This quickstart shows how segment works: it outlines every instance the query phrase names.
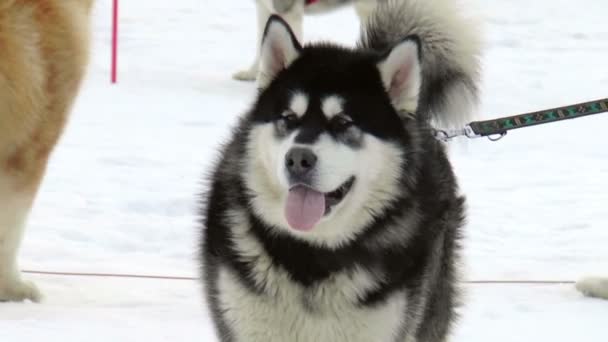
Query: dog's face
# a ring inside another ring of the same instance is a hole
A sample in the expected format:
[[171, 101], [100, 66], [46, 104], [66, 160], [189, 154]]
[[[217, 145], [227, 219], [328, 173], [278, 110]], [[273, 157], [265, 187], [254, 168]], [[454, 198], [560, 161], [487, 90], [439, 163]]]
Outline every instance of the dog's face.
[[[406, 46], [404, 68], [391, 61], [392, 52], [383, 57], [329, 46], [301, 48], [282, 20], [272, 19], [267, 28], [263, 50], [260, 80], [261, 92], [251, 116], [252, 124], [247, 143], [245, 178], [255, 212], [267, 224], [305, 240], [329, 247], [341, 245], [353, 239], [388, 208], [401, 191], [400, 183], [407, 166], [407, 149], [412, 137], [404, 126], [405, 119], [398, 114], [397, 106], [408, 106], [410, 88], [415, 87], [417, 92], [418, 54], [415, 42]], [[413, 112], [415, 108], [403, 108]]]

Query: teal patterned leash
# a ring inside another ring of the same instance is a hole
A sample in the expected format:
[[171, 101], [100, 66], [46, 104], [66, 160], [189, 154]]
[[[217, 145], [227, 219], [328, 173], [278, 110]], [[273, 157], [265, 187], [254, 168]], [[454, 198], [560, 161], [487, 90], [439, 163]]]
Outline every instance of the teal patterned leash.
[[488, 137], [491, 141], [496, 141], [503, 137], [511, 130], [543, 124], [582, 117], [590, 115], [608, 112], [608, 98], [604, 99], [555, 108], [511, 116], [488, 120], [470, 122], [464, 129], [452, 130], [435, 130], [435, 137], [439, 140], [444, 141], [448, 141], [455, 137], [461, 136], [465, 136], [469, 138], [484, 137]]

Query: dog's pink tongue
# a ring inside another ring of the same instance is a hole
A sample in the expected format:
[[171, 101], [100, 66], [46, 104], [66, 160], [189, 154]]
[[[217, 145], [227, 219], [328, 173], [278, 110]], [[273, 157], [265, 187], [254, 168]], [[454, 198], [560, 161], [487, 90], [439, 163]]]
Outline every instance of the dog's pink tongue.
[[285, 209], [286, 218], [290, 226], [296, 230], [307, 231], [313, 228], [322, 217], [325, 211], [325, 198], [324, 194], [303, 186], [296, 186], [289, 191]]

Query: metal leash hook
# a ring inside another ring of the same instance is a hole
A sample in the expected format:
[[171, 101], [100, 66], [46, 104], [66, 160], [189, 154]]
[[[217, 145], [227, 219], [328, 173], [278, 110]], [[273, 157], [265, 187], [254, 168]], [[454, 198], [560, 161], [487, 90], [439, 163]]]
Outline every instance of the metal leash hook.
[[463, 136], [470, 139], [482, 137], [480, 135], [476, 134], [470, 126], [471, 125], [467, 125], [461, 129], [434, 129], [433, 136], [438, 140], [444, 142], [448, 142], [454, 138]]
[[507, 131], [504, 131], [496, 135], [488, 135], [487, 137], [489, 141], [495, 142], [500, 140], [505, 136], [507, 135]]
[[491, 141], [495, 142], [500, 140], [511, 130], [576, 118], [603, 113], [608, 113], [608, 98], [598, 100], [555, 108], [492, 119], [488, 120], [471, 122], [462, 129], [451, 130], [433, 129], [433, 134], [436, 139], [443, 142], [447, 142], [456, 137], [463, 136], [470, 138], [486, 137]]
[[470, 139], [478, 138], [486, 136], [490, 141], [495, 142], [501, 139], [507, 134], [507, 130], [493, 135], [481, 135], [474, 132], [470, 125], [466, 125], [463, 129], [450, 129], [452, 130], [444, 129], [434, 129], [433, 134], [436, 139], [443, 142], [448, 142], [453, 139], [457, 137], [466, 137]]

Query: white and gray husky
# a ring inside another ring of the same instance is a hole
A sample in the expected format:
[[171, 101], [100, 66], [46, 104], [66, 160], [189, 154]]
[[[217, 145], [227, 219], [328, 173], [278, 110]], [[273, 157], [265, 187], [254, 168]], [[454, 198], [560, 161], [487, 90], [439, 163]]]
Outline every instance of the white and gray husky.
[[381, 3], [369, 18], [357, 48], [346, 48], [327, 43], [302, 46], [288, 24], [276, 15], [270, 18], [263, 34], [258, 82], [260, 90], [252, 108], [239, 120], [209, 179], [210, 189], [203, 197], [201, 254], [206, 298], [220, 339], [224, 342], [320, 342], [446, 342], [458, 300], [459, 239], [464, 222], [464, 202], [442, 143], [434, 139], [430, 122], [456, 123], [472, 112], [477, 99], [480, 48], [475, 26], [457, 11], [452, 0], [404, 0]]
[[[377, 3], [384, 0], [255, 0], [256, 4], [257, 20], [257, 43], [256, 47], [260, 48], [265, 26], [270, 16], [274, 14], [279, 14], [287, 22], [298, 41], [302, 41], [303, 35], [303, 17], [305, 13], [321, 13], [329, 11], [344, 5], [352, 3], [361, 22], [364, 23]], [[256, 79], [259, 68], [259, 49], [256, 53], [254, 61], [248, 69], [240, 71], [234, 74], [233, 78], [238, 80], [251, 81]]]

